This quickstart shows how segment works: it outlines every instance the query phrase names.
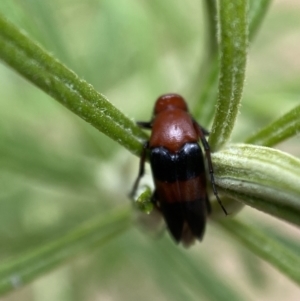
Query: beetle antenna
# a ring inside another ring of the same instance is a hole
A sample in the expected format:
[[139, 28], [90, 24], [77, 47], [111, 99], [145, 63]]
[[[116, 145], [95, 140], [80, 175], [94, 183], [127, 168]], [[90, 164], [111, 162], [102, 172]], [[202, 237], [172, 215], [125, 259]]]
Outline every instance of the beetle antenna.
[[211, 152], [210, 147], [205, 137], [205, 133], [203, 133], [202, 127], [196, 122], [194, 121], [197, 127], [199, 136], [205, 151], [207, 159], [210, 176], [211, 183], [213, 191], [214, 194], [220, 206], [225, 214], [226, 215], [228, 215], [228, 213], [224, 206], [223, 205], [219, 197], [215, 182], [214, 175], [213, 167], [211, 157]]
[[152, 124], [151, 120], [150, 122], [139, 121], [137, 122], [136, 122], [139, 127], [147, 129], [151, 129], [152, 128]]

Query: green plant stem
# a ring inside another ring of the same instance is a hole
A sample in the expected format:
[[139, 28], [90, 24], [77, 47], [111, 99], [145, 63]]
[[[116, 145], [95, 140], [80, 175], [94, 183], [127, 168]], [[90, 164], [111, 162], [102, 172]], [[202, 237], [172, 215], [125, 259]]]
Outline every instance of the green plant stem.
[[300, 188], [299, 184], [300, 164], [300, 160], [280, 151], [265, 147], [243, 144], [237, 145], [233, 145], [213, 155], [213, 159], [216, 164], [215, 172], [216, 176], [216, 182], [224, 195], [260, 210], [300, 226]]
[[[219, 72], [218, 58], [216, 54], [215, 57], [211, 57], [211, 60], [209, 66], [205, 65], [208, 70], [206, 71], [206, 75], [201, 86], [199, 97], [199, 99], [193, 108], [193, 114], [196, 119], [200, 121], [201, 124], [207, 127], [213, 118], [215, 110], [215, 105], [217, 98], [217, 92]], [[261, 25], [263, 20], [271, 1], [269, 0], [256, 0], [252, 1], [249, 1], [248, 19], [249, 25], [249, 41], [252, 41]], [[214, 21], [216, 25], [215, 26], [209, 25], [209, 30], [211, 34], [215, 37], [217, 36], [217, 23], [216, 18]], [[209, 23], [212, 21], [213, 11], [210, 4], [208, 7], [209, 18], [208, 19]], [[207, 51], [210, 51], [213, 42], [210, 39], [206, 47], [208, 47]], [[215, 29], [216, 31], [212, 33], [211, 30]]]
[[218, 98], [211, 134], [209, 139], [210, 145], [213, 151], [220, 149], [226, 143], [230, 136], [237, 116], [242, 95], [245, 75], [246, 62], [248, 42], [248, 34], [247, 1], [243, 0], [237, 0], [231, 1], [219, 1], [220, 11], [220, 70]]
[[[0, 58], [31, 82], [39, 87], [66, 107], [80, 117], [108, 136], [136, 154], [140, 152], [143, 140], [147, 137], [135, 124], [116, 108], [102, 95], [96, 91], [93, 87], [77, 76], [77, 75], [55, 59], [27, 36], [22, 33], [2, 16], [0, 14]], [[126, 95], [123, 100], [126, 101]]]
[[52, 242], [15, 259], [10, 260], [5, 263], [0, 265], [0, 294], [6, 293], [30, 282], [45, 273], [77, 255], [94, 247], [105, 243], [126, 231], [131, 224], [130, 213], [130, 209], [129, 205], [127, 208], [117, 209], [104, 215], [103, 213], [95, 218], [78, 227], [71, 232]]
[[281, 142], [288, 138], [293, 136], [300, 132], [300, 105], [299, 105], [275, 121], [259, 131], [248, 138], [245, 142], [248, 143], [266, 146], [272, 146]]
[[261, 230], [249, 225], [235, 218], [233, 219], [224, 219], [216, 221], [217, 224], [229, 234], [236, 239], [242, 243], [242, 245], [269, 263], [281, 272], [300, 285], [300, 259], [299, 254], [296, 254], [283, 244], [271, 238], [266, 234], [264, 234]]

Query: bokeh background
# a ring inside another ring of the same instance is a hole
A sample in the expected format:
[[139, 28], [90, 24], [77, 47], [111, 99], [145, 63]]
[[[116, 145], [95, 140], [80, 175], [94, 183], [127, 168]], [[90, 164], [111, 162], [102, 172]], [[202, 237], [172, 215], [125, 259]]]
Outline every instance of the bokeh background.
[[[130, 203], [126, 196], [134, 180], [138, 167], [138, 159], [120, 146], [97, 131], [6, 66], [1, 63], [0, 68], [0, 260], [3, 262], [56, 239], [100, 212], [106, 212], [118, 205]], [[153, 104], [158, 95], [168, 92], [176, 92], [185, 96], [191, 104], [197, 99], [199, 68], [205, 55], [207, 36], [205, 22], [206, 18], [202, 2], [197, 0], [176, 1], [172, 0], [51, 0], [1, 0], [0, 12], [31, 36], [66, 65], [91, 84], [125, 114], [136, 120], [149, 120]], [[300, 300], [300, 290], [294, 283], [239, 245], [224, 232], [209, 223], [204, 242], [188, 250], [176, 246], [166, 234], [143, 231], [137, 222], [123, 235], [70, 261], [26, 286], [0, 298], [1, 301], [28, 300], [42, 301], [61, 300], [232, 300]], [[244, 97], [232, 141], [238, 142], [294, 107], [300, 99], [300, 2], [296, 0], [275, 0], [250, 48]], [[267, 230], [273, 235], [279, 234], [286, 239], [300, 239], [299, 230], [269, 216], [248, 208], [239, 213], [246, 220]], [[300, 157], [299, 135], [277, 146], [282, 150]]]

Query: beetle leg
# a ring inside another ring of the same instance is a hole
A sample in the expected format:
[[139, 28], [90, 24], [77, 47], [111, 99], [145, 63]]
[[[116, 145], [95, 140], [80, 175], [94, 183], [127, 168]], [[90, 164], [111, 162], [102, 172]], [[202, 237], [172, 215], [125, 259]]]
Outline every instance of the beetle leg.
[[133, 198], [135, 194], [139, 184], [141, 178], [143, 177], [145, 170], [146, 152], [148, 148], [148, 142], [147, 142], [143, 145], [143, 149], [141, 155], [139, 168], [139, 172], [137, 177], [135, 181], [132, 189], [130, 195], [129, 193], [130, 198]]
[[139, 127], [147, 129], [152, 129], [152, 122], [148, 122], [138, 121], [137, 124]]
[[211, 157], [211, 153], [209, 145], [205, 137], [206, 132], [208, 131], [204, 132], [203, 129], [198, 123], [194, 122], [198, 134], [205, 151], [207, 159], [210, 176], [211, 183], [213, 191], [214, 194], [225, 215], [229, 215], [228, 214], [220, 199], [218, 195], [218, 192], [215, 184], [213, 167]]

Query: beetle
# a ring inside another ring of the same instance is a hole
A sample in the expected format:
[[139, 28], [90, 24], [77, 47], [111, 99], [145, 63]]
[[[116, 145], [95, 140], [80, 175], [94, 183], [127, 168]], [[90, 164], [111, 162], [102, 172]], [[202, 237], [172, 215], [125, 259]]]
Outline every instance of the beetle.
[[131, 197], [135, 194], [140, 180], [144, 174], [146, 158], [148, 151], [155, 188], [154, 192], [151, 198], [155, 208], [161, 212], [171, 235], [177, 243], [181, 242], [185, 245], [189, 245], [195, 241], [195, 239], [202, 240], [204, 234], [207, 216], [211, 213], [211, 208], [206, 187], [206, 178], [204, 160], [202, 150], [198, 143], [200, 139], [205, 151], [208, 165], [213, 192], [226, 216], [227, 212], [219, 198], [215, 183], [210, 148], [205, 136], [209, 134], [202, 126], [195, 121], [188, 111], [188, 107], [183, 97], [177, 94], [166, 94], [161, 96], [157, 99], [154, 107], [153, 116], [150, 122], [136, 122], [140, 127], [152, 130], [150, 139], [144, 144], [140, 160], [140, 164], [138, 176], [133, 186]]

